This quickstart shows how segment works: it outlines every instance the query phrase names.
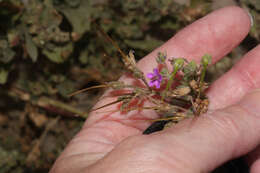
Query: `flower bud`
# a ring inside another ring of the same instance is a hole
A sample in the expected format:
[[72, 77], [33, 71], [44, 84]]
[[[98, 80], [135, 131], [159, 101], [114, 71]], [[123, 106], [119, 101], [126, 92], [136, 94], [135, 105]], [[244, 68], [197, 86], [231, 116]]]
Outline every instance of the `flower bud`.
[[201, 60], [201, 64], [206, 68], [210, 63], [211, 65], [211, 61], [212, 57], [208, 54], [205, 54], [202, 58]]
[[177, 70], [183, 67], [184, 63], [184, 59], [182, 58], [176, 58], [175, 60], [174, 58], [173, 65], [174, 69], [178, 69]]
[[166, 54], [161, 52], [159, 52], [156, 59], [157, 63], [162, 64], [165, 62], [166, 58]]

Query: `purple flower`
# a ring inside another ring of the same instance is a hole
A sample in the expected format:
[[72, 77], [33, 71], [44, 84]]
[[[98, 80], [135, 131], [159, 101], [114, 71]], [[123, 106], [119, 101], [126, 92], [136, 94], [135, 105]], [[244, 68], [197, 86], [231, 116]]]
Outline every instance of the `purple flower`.
[[160, 88], [160, 84], [162, 81], [162, 75], [160, 74], [158, 69], [156, 67], [154, 70], [153, 68], [153, 73], [149, 73], [147, 74], [147, 78], [151, 79], [150, 80], [149, 85], [151, 87], [155, 86], [158, 90]]

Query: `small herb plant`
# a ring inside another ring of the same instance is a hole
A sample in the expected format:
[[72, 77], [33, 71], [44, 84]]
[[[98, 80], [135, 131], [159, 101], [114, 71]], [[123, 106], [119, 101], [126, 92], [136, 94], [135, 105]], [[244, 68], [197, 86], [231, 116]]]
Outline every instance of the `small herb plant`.
[[[143, 82], [144, 86], [138, 86], [129, 84], [122, 81], [117, 81], [107, 82], [106, 84], [92, 87], [84, 90], [96, 88], [105, 87], [111, 88], [114, 90], [118, 90], [127, 89], [129, 92], [119, 95], [116, 101], [95, 109], [95, 110], [100, 109], [113, 104], [121, 102], [120, 111], [125, 113], [134, 110], [147, 109], [151, 109], [157, 112], [162, 118], [157, 120], [168, 120], [176, 123], [188, 117], [194, 117], [206, 112], [208, 107], [209, 101], [205, 95], [205, 91], [208, 87], [208, 84], [204, 81], [207, 68], [211, 61], [211, 56], [206, 54], [202, 57], [199, 65], [194, 61], [189, 62], [183, 58], [172, 58], [168, 60], [172, 66], [168, 69], [166, 64], [167, 58], [166, 53], [159, 52], [156, 58], [158, 64], [158, 68], [154, 68], [152, 72], [145, 74], [137, 67], [133, 52], [131, 50], [127, 56], [122, 53], [125, 66], [131, 73], [133, 77]], [[148, 107], [140, 106], [143, 101], [149, 101], [152, 105]], [[132, 102], [138, 102], [133, 106]], [[75, 92], [71, 95], [77, 94]]]
[[[182, 120], [191, 117], [196, 117], [206, 112], [208, 108], [209, 102], [205, 92], [209, 85], [205, 81], [205, 77], [208, 66], [211, 62], [211, 55], [205, 54], [201, 59], [200, 64], [198, 64], [194, 61], [188, 61], [184, 58], [167, 58], [166, 53], [159, 52], [155, 58], [158, 65], [150, 73], [144, 74], [137, 66], [133, 51], [131, 50], [127, 56], [119, 47], [107, 34], [100, 30], [103, 35], [117, 48], [123, 59], [124, 64], [126, 68], [131, 74], [131, 76], [142, 83], [141, 85], [130, 84], [122, 81], [112, 81], [102, 85], [95, 86], [74, 92], [70, 96], [74, 95], [87, 90], [97, 88], [110, 88], [114, 90], [125, 90], [127, 91], [118, 96], [116, 101], [107, 104], [93, 110], [94, 111], [117, 103], [121, 103], [119, 112], [126, 113], [130, 111], [137, 110], [150, 109], [155, 111], [159, 114], [161, 118], [154, 121], [160, 121], [177, 123]], [[149, 101], [150, 106], [144, 106], [144, 101]], [[166, 65], [169, 60], [170, 68]]]

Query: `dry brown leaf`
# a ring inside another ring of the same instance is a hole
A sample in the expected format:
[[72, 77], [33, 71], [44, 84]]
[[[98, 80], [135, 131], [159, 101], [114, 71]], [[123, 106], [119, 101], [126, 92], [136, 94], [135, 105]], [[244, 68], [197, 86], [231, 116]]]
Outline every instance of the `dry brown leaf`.
[[0, 126], [5, 125], [8, 121], [8, 117], [3, 114], [0, 113]]

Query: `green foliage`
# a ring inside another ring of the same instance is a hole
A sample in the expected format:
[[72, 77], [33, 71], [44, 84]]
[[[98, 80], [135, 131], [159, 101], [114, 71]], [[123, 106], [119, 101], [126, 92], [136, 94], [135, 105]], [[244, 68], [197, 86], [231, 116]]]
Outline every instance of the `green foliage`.
[[4, 64], [7, 64], [14, 58], [15, 54], [14, 50], [11, 49], [9, 44], [7, 40], [0, 40], [0, 62]]
[[5, 173], [11, 171], [14, 167], [18, 165], [18, 162], [25, 158], [22, 158], [22, 156], [20, 156], [20, 154], [16, 151], [15, 150], [10, 152], [11, 151], [5, 151], [0, 145], [0, 173]]
[[26, 33], [25, 34], [25, 45], [28, 53], [33, 62], [36, 62], [38, 57], [38, 50], [36, 46], [32, 40], [32, 38], [30, 34]]
[[[31, 93], [38, 93], [58, 94], [64, 98], [67, 89], [67, 91], [85, 84], [81, 82], [75, 83], [68, 82], [77, 79], [76, 75], [81, 75], [82, 70], [88, 74], [92, 74], [88, 69], [97, 69], [95, 73], [92, 77], [94, 81], [101, 82], [117, 78], [119, 75], [118, 71], [122, 68], [122, 63], [118, 56], [114, 47], [101, 36], [97, 29], [96, 25], [104, 29], [120, 46], [120, 48], [126, 52], [130, 49], [134, 49], [137, 60], [161, 44], [171, 36], [177, 30], [186, 24], [184, 18], [177, 14], [190, 7], [170, 0], [158, 0], [146, 2], [142, 0], [128, 0], [124, 1], [116, 0], [115, 1], [105, 0], [96, 1], [92, 0], [77, 0], [73, 1], [65, 0], [26, 0], [22, 1], [16, 0], [10, 1], [1, 1], [0, 6], [1, 10], [0, 17], [4, 19], [0, 23], [1, 28], [0, 32], [1, 36], [0, 45], [0, 65], [1, 69], [0, 78], [0, 84], [4, 84], [9, 81], [9, 77], [16, 75], [16, 80], [12, 81], [16, 86]], [[55, 73], [64, 76], [65, 81], [61, 81], [53, 82], [49, 80]], [[42, 92], [41, 86], [47, 86], [44, 88], [51, 88], [57, 92]], [[41, 80], [44, 81], [44, 85], [39, 85]], [[63, 83], [72, 83], [69, 85], [64, 85], [61, 87]], [[164, 31], [170, 34], [162, 34]]]
[[5, 69], [0, 69], [0, 84], [5, 84], [7, 80], [8, 76], [8, 71], [4, 70]]

